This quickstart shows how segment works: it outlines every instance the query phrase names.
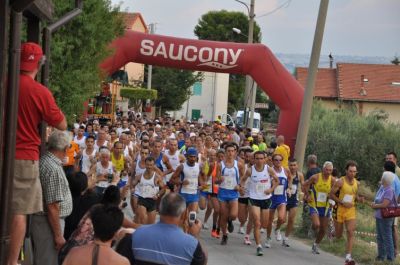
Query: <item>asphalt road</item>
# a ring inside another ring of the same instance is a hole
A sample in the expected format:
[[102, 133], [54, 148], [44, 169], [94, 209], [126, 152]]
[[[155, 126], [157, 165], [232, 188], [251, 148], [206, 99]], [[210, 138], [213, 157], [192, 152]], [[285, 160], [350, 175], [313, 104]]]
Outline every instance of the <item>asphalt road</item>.
[[[243, 235], [237, 233], [239, 225], [238, 221], [234, 222], [235, 227], [235, 231], [228, 236], [228, 244], [224, 246], [220, 246], [220, 239], [211, 238], [210, 231], [202, 229], [200, 239], [208, 254], [208, 264], [213, 265], [294, 265], [335, 265], [344, 264], [344, 258], [338, 257], [320, 250], [321, 254], [315, 255], [311, 253], [311, 246], [305, 244], [299, 240], [290, 239], [290, 247], [285, 247], [281, 246], [281, 242], [276, 241], [273, 235], [272, 247], [269, 249], [263, 248], [264, 256], [256, 256], [255, 240], [251, 234], [251, 240], [253, 244], [250, 246], [244, 245], [243, 240]], [[129, 205], [124, 211], [127, 216], [131, 217], [133, 215]], [[203, 220], [204, 211], [199, 211], [198, 219]], [[261, 234], [263, 244], [266, 238], [266, 234]], [[211, 228], [212, 223], [210, 217], [208, 224]]]

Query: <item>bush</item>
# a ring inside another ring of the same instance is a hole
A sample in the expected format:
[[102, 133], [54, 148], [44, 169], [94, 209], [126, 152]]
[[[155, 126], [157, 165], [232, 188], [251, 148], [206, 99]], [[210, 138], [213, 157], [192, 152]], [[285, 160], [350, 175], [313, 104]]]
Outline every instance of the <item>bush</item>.
[[332, 161], [334, 165], [343, 175], [345, 165], [348, 160], [355, 160], [359, 164], [358, 171], [358, 175], [359, 179], [364, 180], [369, 184], [375, 186], [380, 179], [382, 172], [384, 157], [388, 151], [400, 151], [400, 126], [386, 122], [381, 112], [375, 112], [367, 116], [362, 116], [358, 115], [356, 109], [346, 109], [330, 110], [323, 108], [321, 102], [315, 102], [313, 108], [306, 151], [306, 154], [316, 154], [321, 165], [325, 161]]

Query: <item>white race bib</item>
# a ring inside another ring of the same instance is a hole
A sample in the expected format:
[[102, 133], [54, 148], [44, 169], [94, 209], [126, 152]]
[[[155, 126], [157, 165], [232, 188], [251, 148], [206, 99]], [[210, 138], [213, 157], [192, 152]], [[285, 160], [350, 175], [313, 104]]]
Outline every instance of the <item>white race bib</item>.
[[142, 186], [141, 190], [141, 194], [143, 198], [150, 198], [154, 197], [156, 192], [155, 191], [154, 187], [153, 187], [149, 185], [146, 185]]
[[321, 202], [326, 203], [327, 201], [327, 193], [325, 193], [319, 192], [317, 196], [317, 202]]
[[224, 176], [223, 186], [226, 190], [227, 189], [233, 190], [235, 187], [236, 186], [235, 183], [234, 177], [230, 176]]
[[352, 203], [353, 201], [353, 195], [346, 194], [343, 198], [342, 201], [344, 203]]
[[259, 194], [264, 194], [265, 192], [266, 189], [267, 191], [267, 183], [260, 183], [260, 182], [256, 184], [256, 193]]
[[276, 195], [283, 195], [284, 191], [284, 187], [283, 185], [279, 185], [275, 188], [274, 193]]
[[183, 193], [191, 194], [195, 194], [197, 193], [198, 185], [198, 179], [194, 178], [188, 178], [190, 179], [185, 179], [189, 181], [188, 185], [183, 185], [181, 191]]
[[297, 185], [294, 184], [292, 185], [291, 194], [296, 194], [297, 190]]
[[96, 186], [103, 188], [107, 188], [109, 186], [109, 182], [107, 181], [99, 181]]

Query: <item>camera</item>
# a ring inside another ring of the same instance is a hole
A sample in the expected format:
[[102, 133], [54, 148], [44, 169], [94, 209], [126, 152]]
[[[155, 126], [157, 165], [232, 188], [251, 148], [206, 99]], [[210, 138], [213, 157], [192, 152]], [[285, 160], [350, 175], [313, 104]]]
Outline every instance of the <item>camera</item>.
[[191, 211], [190, 213], [189, 211], [189, 225], [190, 225], [194, 224], [196, 220], [197, 214], [195, 211]]

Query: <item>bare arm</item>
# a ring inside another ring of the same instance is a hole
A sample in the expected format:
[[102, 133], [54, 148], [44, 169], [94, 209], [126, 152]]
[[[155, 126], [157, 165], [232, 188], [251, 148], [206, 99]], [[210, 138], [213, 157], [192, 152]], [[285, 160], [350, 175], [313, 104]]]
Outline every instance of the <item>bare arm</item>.
[[67, 130], [67, 122], [65, 116], [64, 116], [63, 120], [58, 124], [54, 127], [58, 129], [58, 130], [62, 130], [63, 131]]
[[183, 165], [181, 165], [183, 164], [179, 165], [171, 177], [171, 181], [176, 184], [180, 184], [180, 175], [183, 169]]

